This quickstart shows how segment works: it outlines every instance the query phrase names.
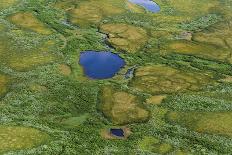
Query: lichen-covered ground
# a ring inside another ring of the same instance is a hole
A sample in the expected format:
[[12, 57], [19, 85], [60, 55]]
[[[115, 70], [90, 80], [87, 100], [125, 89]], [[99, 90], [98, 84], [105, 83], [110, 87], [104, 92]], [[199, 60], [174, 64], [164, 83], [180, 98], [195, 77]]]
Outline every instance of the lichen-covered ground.
[[[153, 0], [160, 6], [161, 11], [157, 13], [152, 13], [137, 5], [130, 3], [126, 0], [0, 0], [0, 154], [31, 155], [141, 155], [163, 154], [184, 155], [232, 155], [232, 11], [232, 0]], [[114, 78], [103, 80], [93, 80], [86, 77], [79, 63], [80, 52], [87, 50], [111, 51], [120, 55], [127, 63]], [[112, 128], [122, 128], [125, 132], [125, 138], [113, 137], [108, 130]], [[132, 77], [125, 79], [124, 74], [133, 66], [136, 67]]]

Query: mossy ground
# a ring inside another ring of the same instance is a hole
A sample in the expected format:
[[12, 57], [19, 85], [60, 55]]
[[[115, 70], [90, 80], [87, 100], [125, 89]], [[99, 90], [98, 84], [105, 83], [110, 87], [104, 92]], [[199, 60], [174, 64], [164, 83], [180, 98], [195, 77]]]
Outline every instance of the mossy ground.
[[[230, 0], [154, 0], [161, 8], [160, 12], [154, 14], [125, 0], [22, 0], [0, 0], [0, 144], [0, 153], [21, 154], [44, 154], [48, 155], [59, 154], [101, 155], [108, 154], [116, 155], [127, 154], [226, 154], [231, 154], [232, 150], [231, 129], [232, 93], [231, 24], [232, 15], [231, 10], [232, 4]], [[79, 62], [80, 52], [86, 50], [111, 51], [120, 55], [126, 62], [126, 66], [113, 79], [101, 80], [89, 80], [84, 74]], [[113, 127], [129, 129], [130, 133], [129, 137], [122, 139], [108, 137], [108, 130]], [[126, 79], [124, 75], [131, 66], [136, 68], [132, 78]]]
[[109, 40], [108, 38], [109, 43], [113, 46], [118, 50], [127, 51], [132, 53], [138, 50], [143, 46], [144, 46], [148, 39], [147, 32], [141, 28], [132, 26], [131, 25], [121, 24], [105, 24], [101, 26], [100, 29], [103, 33], [105, 33], [109, 35]]
[[138, 98], [135, 96], [126, 92], [120, 91], [116, 91], [109, 87], [104, 87], [102, 93], [101, 103], [100, 108], [104, 115], [106, 115], [113, 123], [118, 124], [126, 124], [136, 122], [140, 122], [145, 121], [147, 120], [149, 116], [149, 112], [140, 105], [138, 105], [142, 103], [139, 103]]
[[48, 137], [49, 139], [48, 135], [39, 130], [27, 127], [13, 126], [2, 126], [1, 124], [0, 129], [0, 149], [0, 153], [3, 153], [9, 151], [24, 149], [28, 149], [34, 147], [35, 147], [47, 141]]

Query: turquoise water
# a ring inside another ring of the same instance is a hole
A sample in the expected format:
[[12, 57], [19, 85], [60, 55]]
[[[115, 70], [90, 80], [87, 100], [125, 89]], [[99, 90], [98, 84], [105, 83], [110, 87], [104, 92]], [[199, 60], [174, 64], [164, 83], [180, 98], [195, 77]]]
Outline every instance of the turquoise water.
[[85, 75], [93, 79], [106, 79], [111, 78], [125, 65], [125, 61], [118, 55], [110, 52], [104, 51], [96, 52], [98, 51], [85, 51], [81, 53], [79, 64], [83, 66]]
[[155, 1], [149, 0], [129, 0], [129, 2], [139, 5], [154, 13], [161, 11], [160, 10], [160, 9], [159, 5], [154, 2]]

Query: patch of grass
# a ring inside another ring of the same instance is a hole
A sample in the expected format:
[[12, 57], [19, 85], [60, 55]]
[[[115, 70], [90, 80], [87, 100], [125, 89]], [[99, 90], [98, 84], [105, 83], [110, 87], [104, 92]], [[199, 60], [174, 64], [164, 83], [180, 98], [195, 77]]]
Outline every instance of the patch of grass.
[[214, 134], [226, 136], [232, 137], [232, 130], [231, 125], [232, 127], [232, 121], [231, 116], [232, 118], [232, 113], [230, 112], [169, 112], [167, 116], [168, 120], [174, 123], [177, 123], [187, 127], [194, 131], [202, 133]]
[[146, 100], [147, 105], [148, 104], [151, 104], [160, 105], [162, 102], [167, 96], [165, 95], [155, 95], [157, 96], [152, 96]]
[[230, 58], [230, 52], [228, 49], [224, 48], [219, 48], [212, 45], [202, 43], [185, 41], [181, 40], [183, 41], [178, 40], [180, 41], [174, 41], [170, 42], [166, 50], [168, 51], [177, 53], [182, 54], [198, 56], [199, 57], [208, 59], [224, 61], [224, 62], [227, 61], [228, 58]]
[[25, 149], [31, 148], [39, 145], [48, 141], [49, 137], [46, 133], [43, 133], [43, 132], [33, 128], [16, 126], [2, 126], [1, 124], [0, 129], [0, 153], [4, 153], [3, 152], [16, 150]]
[[0, 9], [3, 9], [9, 7], [17, 2], [17, 0], [1, 0], [0, 3]]
[[198, 90], [202, 87], [211, 82], [211, 76], [205, 74], [193, 72], [186, 72], [162, 65], [149, 65], [151, 66], [147, 66], [141, 67], [136, 70], [134, 79], [130, 82], [130, 86], [131, 86], [141, 91], [154, 94], [164, 94], [169, 93], [182, 92], [192, 90], [190, 91]]
[[172, 151], [173, 147], [172, 149], [172, 145], [165, 143], [163, 143], [158, 139], [154, 137], [146, 137], [148, 136], [144, 137], [142, 141], [139, 142], [139, 148], [145, 151], [154, 152], [152, 153], [166, 154]]
[[149, 117], [149, 113], [145, 108], [141, 106], [136, 96], [133, 95], [126, 92], [120, 91], [115, 90], [110, 87], [104, 87], [102, 91], [102, 93], [100, 109], [106, 117], [110, 119], [114, 124], [126, 124], [136, 122], [141, 122], [146, 121]]
[[68, 127], [77, 127], [83, 123], [85, 120], [86, 122], [86, 119], [90, 116], [87, 114], [83, 114], [83, 115], [76, 117], [70, 117], [62, 120], [61, 123], [62, 124]]
[[118, 0], [117, 2], [112, 0], [99, 0], [97, 1], [91, 0], [87, 1], [83, 1], [77, 6], [79, 7], [72, 8], [68, 11], [70, 18], [70, 20], [71, 22], [80, 26], [87, 26], [93, 24], [97, 24], [107, 16], [110, 16], [118, 14], [125, 12], [124, 6], [125, 2], [124, 0]]
[[51, 34], [52, 32], [50, 29], [37, 19], [33, 13], [29, 12], [21, 12], [14, 14], [8, 17], [9, 20], [14, 24], [22, 28], [28, 29], [35, 32], [42, 34], [47, 35]]
[[192, 21], [189, 23], [182, 23], [180, 26], [181, 29], [189, 31], [199, 31], [204, 29], [218, 22], [221, 18], [221, 17], [216, 14], [207, 14], [209, 15], [200, 18], [196, 20]]
[[[18, 43], [14, 40], [10, 40], [10, 38], [6, 36], [0, 36], [0, 41], [1, 39], [2, 43], [0, 43], [0, 51], [1, 61], [0, 63], [10, 67], [15, 70], [20, 71], [25, 71], [38, 66], [41, 65], [50, 63], [54, 62], [59, 59], [59, 56], [58, 56], [50, 50], [55, 46], [53, 41], [48, 41], [44, 42], [44, 40], [41, 46], [36, 49], [32, 49], [29, 51], [25, 49], [19, 48], [15, 49], [11, 47]], [[25, 41], [24, 44], [26, 44]]]
[[[232, 23], [228, 22], [221, 22], [217, 24], [216, 24], [208, 29], [198, 33], [194, 34], [193, 39], [193, 40], [207, 44], [210, 44], [221, 48], [228, 49], [231, 51], [232, 47], [232, 28]], [[230, 57], [228, 57], [229, 62], [231, 63], [232, 61], [231, 54]]]
[[0, 96], [7, 92], [7, 90], [8, 86], [7, 86], [9, 82], [9, 77], [3, 74], [0, 74]]
[[117, 49], [133, 53], [137, 51], [143, 46], [144, 46], [148, 39], [148, 37], [147, 33], [144, 29], [130, 25], [124, 24], [105, 24], [100, 27], [100, 29], [101, 31], [109, 35], [109, 40], [108, 38], [109, 43]]
[[60, 73], [66, 76], [70, 75], [72, 71], [71, 72], [71, 68], [67, 65], [65, 64], [61, 64], [60, 63], [59, 68]]

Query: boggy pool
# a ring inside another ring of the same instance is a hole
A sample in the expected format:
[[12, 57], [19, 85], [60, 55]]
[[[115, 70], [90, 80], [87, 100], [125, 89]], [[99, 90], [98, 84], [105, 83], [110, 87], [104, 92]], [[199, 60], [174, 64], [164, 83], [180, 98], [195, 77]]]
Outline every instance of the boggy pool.
[[106, 79], [111, 78], [125, 65], [125, 61], [118, 55], [108, 51], [85, 51], [81, 53], [79, 62], [82, 67], [83, 67], [85, 75], [93, 79]]

